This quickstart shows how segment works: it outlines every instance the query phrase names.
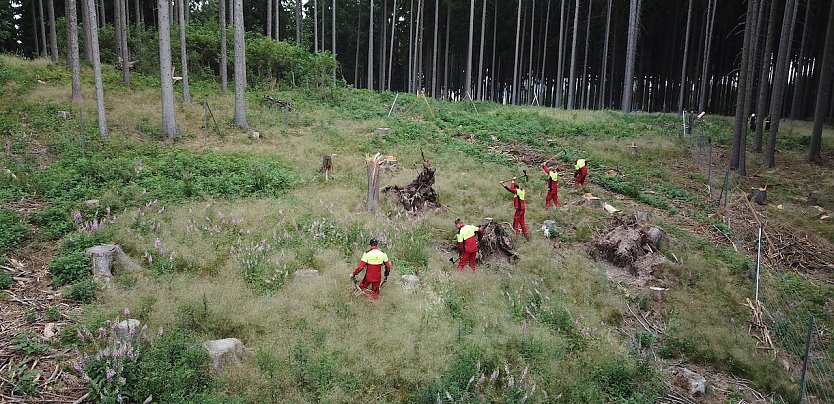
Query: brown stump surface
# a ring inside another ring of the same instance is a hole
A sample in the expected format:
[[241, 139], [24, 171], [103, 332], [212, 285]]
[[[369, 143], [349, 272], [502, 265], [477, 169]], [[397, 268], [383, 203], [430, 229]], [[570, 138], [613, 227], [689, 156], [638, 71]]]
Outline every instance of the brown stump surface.
[[437, 194], [433, 187], [435, 180], [435, 170], [430, 165], [428, 161], [423, 161], [423, 171], [409, 185], [402, 187], [396, 185], [383, 188], [382, 192], [397, 204], [402, 206], [406, 210], [412, 212], [433, 208], [438, 208], [442, 206], [437, 199]]
[[750, 193], [747, 197], [748, 200], [757, 204], [762, 205], [767, 204], [767, 188], [757, 188], [753, 187], [750, 189]]

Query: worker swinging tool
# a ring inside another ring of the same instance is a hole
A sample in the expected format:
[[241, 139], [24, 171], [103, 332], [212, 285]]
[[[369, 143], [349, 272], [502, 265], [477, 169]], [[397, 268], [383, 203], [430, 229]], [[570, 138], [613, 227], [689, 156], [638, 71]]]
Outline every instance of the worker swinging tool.
[[484, 228], [465, 224], [459, 218], [455, 220], [455, 224], [458, 229], [456, 239], [458, 243], [458, 249], [460, 253], [460, 258], [458, 262], [457, 269], [458, 272], [462, 271], [467, 262], [468, 262], [473, 273], [475, 272], [476, 266], [476, 258], [478, 250], [478, 240], [483, 233]]
[[588, 169], [586, 164], [586, 160], [581, 158], [577, 158], [574, 166], [575, 170], [574, 174], [575, 182], [575, 187], [577, 188], [581, 186], [586, 186], [586, 180]]
[[[391, 265], [387, 255], [378, 248], [378, 241], [372, 238], [369, 243], [370, 249], [364, 253], [356, 268], [351, 275], [351, 279], [356, 283], [356, 276], [365, 268], [365, 275], [362, 281], [358, 284], [357, 288], [370, 300], [374, 301], [378, 300], [380, 287], [381, 283], [385, 283], [390, 273]], [[385, 266], [384, 279], [382, 279], [381, 269], [383, 265]], [[372, 292], [367, 292], [369, 287]]]
[[515, 210], [513, 221], [513, 231], [518, 234], [520, 228], [525, 238], [529, 240], [529, 233], [524, 218], [526, 208], [525, 195], [526, 193], [521, 184], [516, 184], [516, 177], [513, 177], [509, 186], [504, 185], [505, 181], [500, 181], [500, 184], [508, 191], [514, 194], [513, 202]]
[[547, 164], [551, 161], [549, 159], [541, 164], [544, 171], [547, 176], [547, 188], [548, 192], [546, 196], [546, 210], [549, 210], [552, 202], [556, 207], [560, 207], [561, 205], [558, 199], [558, 174], [555, 166], [548, 167]]

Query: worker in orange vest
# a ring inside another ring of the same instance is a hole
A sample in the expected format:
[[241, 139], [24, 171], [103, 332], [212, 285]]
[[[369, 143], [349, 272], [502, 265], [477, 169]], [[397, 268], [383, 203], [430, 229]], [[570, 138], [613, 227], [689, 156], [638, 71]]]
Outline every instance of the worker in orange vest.
[[555, 165], [548, 168], [547, 163], [551, 160], [548, 160], [542, 163], [542, 167], [544, 171], [547, 176], [547, 188], [548, 192], [546, 196], [546, 210], [549, 210], [552, 202], [556, 207], [560, 207], [561, 205], [558, 199], [558, 175]]
[[574, 174], [575, 180], [575, 187], [584, 186], [586, 185], [586, 179], [588, 171], [585, 159], [577, 158], [575, 164], [575, 170]]
[[516, 184], [516, 177], [514, 177], [509, 186], [504, 186], [505, 181], [500, 182], [503, 187], [508, 191], [514, 194], [513, 202], [515, 210], [513, 221], [513, 229], [515, 234], [519, 234], [519, 227], [524, 235], [529, 241], [529, 233], [524, 218], [524, 214], [526, 209], [525, 192], [521, 184]]
[[[378, 300], [381, 281], [387, 281], [391, 269], [391, 265], [387, 255], [378, 248], [378, 241], [375, 239], [370, 239], [370, 249], [364, 253], [356, 268], [351, 275], [351, 279], [356, 283], [356, 276], [365, 268], [365, 276], [358, 286], [369, 300]], [[384, 264], [385, 269], [384, 274], [384, 280], [381, 276], [381, 270]], [[367, 288], [371, 288], [371, 292], [369, 293]]]
[[478, 234], [482, 234], [484, 229], [473, 225], [464, 224], [462, 220], [458, 218], [455, 220], [455, 224], [458, 229], [456, 237], [460, 254], [460, 258], [457, 267], [458, 272], [462, 271], [467, 262], [468, 262], [472, 271], [475, 272], [476, 264], [476, 258], [478, 250]]

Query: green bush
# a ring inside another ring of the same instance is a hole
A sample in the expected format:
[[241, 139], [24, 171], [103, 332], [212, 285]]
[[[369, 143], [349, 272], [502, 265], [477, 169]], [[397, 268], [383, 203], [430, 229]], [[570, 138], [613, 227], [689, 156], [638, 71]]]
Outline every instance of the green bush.
[[28, 231], [26, 226], [20, 217], [14, 213], [4, 209], [0, 209], [0, 255], [12, 250], [17, 247], [20, 242], [23, 241], [26, 236]]
[[3, 290], [11, 288], [10, 287], [13, 283], [13, 278], [11, 274], [5, 271], [1, 271], [3, 272], [0, 272], [0, 290]]
[[73, 283], [91, 277], [91, 266], [88, 259], [83, 252], [75, 251], [54, 258], [48, 265], [48, 269], [52, 277], [52, 285], [55, 287]]
[[69, 298], [82, 303], [90, 303], [96, 298], [97, 286], [95, 281], [90, 276], [73, 283], [68, 291], [66, 295]]
[[45, 210], [32, 215], [32, 223], [38, 226], [45, 237], [49, 240], [54, 240], [59, 238], [75, 229], [75, 225], [69, 212], [60, 209], [55, 207], [50, 207]]

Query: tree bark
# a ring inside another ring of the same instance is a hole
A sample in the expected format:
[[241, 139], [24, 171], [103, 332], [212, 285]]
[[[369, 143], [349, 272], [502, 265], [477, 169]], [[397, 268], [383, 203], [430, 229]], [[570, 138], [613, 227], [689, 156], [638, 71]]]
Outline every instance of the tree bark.
[[546, 105], [546, 93], [545, 76], [547, 56], [547, 52], [549, 29], [549, 25], [551, 5], [551, 0], [548, 0], [546, 12], [544, 19], [545, 19], [545, 28], [541, 56], [541, 67], [539, 83], [539, 89], [538, 93], [540, 98], [541, 105]]
[[738, 96], [737, 94], [734, 128], [734, 140], [732, 148], [731, 167], [737, 168], [740, 176], [746, 176], [746, 142], [748, 129], [747, 122], [750, 106], [750, 99], [752, 95], [752, 78], [755, 55], [751, 55], [755, 48], [755, 39], [758, 4], [757, 0], [748, 0], [741, 65], [739, 69]]
[[705, 111], [708, 98], [707, 89], [707, 84], [709, 81], [708, 73], [710, 64], [711, 48], [713, 33], [715, 16], [717, 4], [717, 0], [708, 0], [708, 5], [706, 27], [704, 52], [702, 62], [703, 60], [699, 97], [699, 111]]
[[171, 0], [158, 0], [157, 8], [158, 18], [160, 72], [161, 88], [162, 122], [162, 127], [163, 131], [171, 141], [177, 137], [176, 121], [174, 107], [174, 98], [171, 48], [170, 39], [170, 22], [169, 9], [168, 5]]
[[379, 195], [379, 165], [382, 159], [378, 153], [367, 161], [368, 169], [368, 190], [366, 200], [366, 210], [371, 213], [377, 213], [379, 205], [378, 201]]
[[686, 77], [688, 60], [691, 25], [693, 6], [694, 0], [689, 0], [687, 15], [686, 30], [684, 42], [684, 50], [681, 69], [680, 90], [678, 100], [678, 113], [683, 113], [684, 107], [684, 102], [687, 85]]
[[[90, 42], [91, 42], [91, 37], [90, 33], [91, 29], [91, 25], [89, 21], [89, 12], [87, 8], [88, 4], [86, 0], [80, 0], [81, 8], [81, 20], [83, 27], [84, 52], [85, 58], [88, 62], [92, 62], [92, 54]], [[34, 7], [34, 0], [32, 2]], [[37, 43], [37, 37], [36, 40]]]
[[629, 24], [628, 31], [628, 37], [626, 55], [626, 63], [624, 77], [623, 95], [621, 108], [622, 112], [626, 114], [631, 112], [632, 108], [633, 83], [634, 73], [634, 65], [636, 53], [637, 39], [637, 33], [639, 21], [639, 12], [637, 4], [638, 0], [630, 0]]
[[[267, 0], [266, 3], [266, 34], [268, 38], [272, 39], [273, 37], [272, 29], [273, 25], [272, 26], [273, 10], [273, 4], [274, 0]], [[218, 0], [221, 1], [223, 0]]]
[[129, 35], [127, 19], [128, 12], [127, 12], [129, 4], [128, 4], [127, 0], [116, 0], [119, 4], [120, 21], [121, 27], [121, 34], [120, 38], [121, 42], [120, 51], [121, 49], [122, 68], [121, 66], [123, 83], [126, 85], [130, 85], [131, 80], [130, 75], [130, 52], [128, 46], [128, 35]]
[[182, 92], [183, 98], [183, 102], [185, 105], [189, 105], [191, 101], [188, 68], [188, 58], [185, 29], [185, 22], [184, 3], [189, 0], [180, 0], [178, 3], [179, 10], [178, 15], [179, 20], [178, 26], [180, 46], [181, 71], [182, 77], [182, 84], [183, 88]]
[[581, 100], [582, 108], [588, 109], [587, 101], [590, 89], [589, 78], [587, 73], [588, 67], [588, 55], [590, 32], [590, 26], [593, 1], [589, 0], [588, 3], [588, 7], [586, 25], [586, 31], [584, 48], [583, 69], [582, 79], [579, 81], [582, 83]]
[[373, 75], [374, 69], [373, 65], [374, 57], [374, 48], [373, 44], [374, 40], [374, 31], [373, 27], [374, 23], [373, 18], [374, 5], [374, 1], [370, 0], [369, 22], [368, 33], [369, 37], [368, 44], [367, 74], [367, 89], [374, 90], [374, 79]]
[[[394, 0], [393, 5], [393, 12], [391, 32], [390, 45], [390, 50], [388, 54], [388, 62], [387, 77], [386, 82], [388, 91], [391, 91], [391, 86], [393, 63], [394, 46], [395, 40], [397, 17], [397, 0]], [[436, 73], [436, 61], [435, 63], [435, 75]], [[334, 40], [335, 42], [335, 35]], [[334, 53], [335, 56], [335, 50]]]
[[769, 19], [764, 51], [762, 55], [762, 62], [759, 86], [756, 115], [757, 119], [753, 145], [755, 151], [762, 152], [763, 135], [765, 115], [767, 111], [768, 103], [768, 95], [771, 85], [770, 78], [771, 76], [772, 56], [778, 19], [776, 17], [779, 1], [777, 0], [770, 0], [770, 4]]
[[102, 28], [106, 26], [106, 12], [105, 7], [104, 0], [98, 0], [98, 6], [100, 10], [99, 14], [100, 20], [100, 24], [99, 28]]
[[318, 39], [319, 41], [318, 28], [318, 13], [317, 0], [313, 0], [313, 12], [314, 16], [313, 20], [314, 30], [314, 52], [317, 53], [319, 52]]
[[475, 12], [475, 0], [470, 0], [469, 32], [468, 39], [468, 44], [466, 68], [466, 81], [464, 85], [466, 97], [473, 98], [471, 91], [472, 77], [472, 67], [473, 45], [474, 14]]
[[531, 4], [532, 9], [530, 15], [530, 40], [528, 56], [528, 64], [527, 83], [528, 91], [526, 91], [527, 95], [527, 101], [532, 104], [532, 100], [533, 76], [533, 62], [535, 30], [535, 17], [536, 15], [535, 10], [536, 0], [531, 0], [532, 6]]
[[439, 32], [438, 28], [439, 22], [439, 0], [435, 0], [434, 30], [433, 48], [432, 69], [432, 81], [431, 96], [437, 99], [437, 86], [438, 78], [437, 74], [438, 54]]
[[783, 99], [785, 83], [787, 78], [787, 70], [793, 31], [791, 28], [795, 15], [797, 7], [797, 0], [787, 0], [783, 21], [778, 55], [774, 77], [773, 89], [770, 110], [771, 123], [766, 153], [765, 154], [765, 163], [768, 168], [774, 168], [776, 163], [775, 158], [775, 144], [782, 113]]
[[[99, 130], [102, 137], [106, 137], [109, 133], [107, 124], [104, 100], [104, 93], [100, 57], [98, 38], [98, 27], [91, 27], [91, 39], [90, 43], [91, 47], [96, 97]], [[88, 16], [89, 21], [93, 22], [97, 22], [96, 10], [92, 0], [86, 0], [89, 13]]]
[[601, 83], [599, 97], [599, 109], [604, 109], [608, 106], [605, 101], [605, 97], [607, 86], [608, 77], [607, 76], [607, 68], [609, 57], [609, 42], [611, 19], [612, 0], [608, 0], [608, 6], [606, 16], [606, 20], [603, 51], [603, 61], [600, 76]]
[[81, 94], [80, 61], [77, 26], [77, 19], [76, 0], [67, 0], [65, 4], [66, 6], [67, 34], [67, 56], [68, 62], [71, 72], [71, 92], [72, 100], [75, 104], [81, 101]]
[[808, 162], [821, 163], [822, 129], [828, 108], [831, 101], [831, 91], [832, 71], [834, 67], [834, 2], [829, 8], [829, 12], [822, 63], [820, 71], [816, 101], [814, 119], [812, 127], [808, 156]]
[[226, 0], [219, 0], [218, 15], [219, 13], [220, 43], [220, 87], [222, 95], [226, 95], [228, 84], [227, 35], [227, 29], [228, 25], [226, 21], [226, 6], [225, 4]]
[[556, 86], [555, 103], [558, 108], [563, 108], [563, 96], [564, 78], [563, 74], [564, 62], [565, 23], [566, 16], [565, 13], [565, 2], [570, 0], [561, 0], [559, 35], [557, 71]]
[[449, 97], [448, 81], [449, 71], [449, 48], [450, 14], [450, 6], [451, 2], [447, 0], [446, 18], [445, 31], [445, 39], [444, 72], [444, 80], [443, 91], [444, 95], [443, 98], [448, 99]]
[[40, 21], [41, 50], [41, 56], [45, 56], [47, 52], [47, 44], [46, 25], [44, 17], [43, 4], [43, 0], [38, 0], [39, 7], [38, 10]]
[[[336, 0], [332, 0], [332, 11], [331, 15], [332, 31], [331, 33], [332, 37], [332, 51], [334, 59], [337, 57], [336, 46]], [[336, 70], [334, 67], [332, 74], [334, 82], [335, 84], [336, 76]], [[276, 29], [276, 40], [277, 38], [277, 27]], [[277, 16], [276, 19], [277, 22]]]
[[576, 83], [576, 54], [577, 46], [578, 26], [579, 8], [580, 10], [579, 0], [576, 0], [574, 14], [573, 33], [571, 51], [571, 56], [569, 76], [568, 87], [568, 96], [566, 109], [571, 110], [574, 108], [575, 91]]
[[249, 129], [247, 121], [245, 107], [246, 68], [246, 58], [244, 30], [243, 0], [234, 0], [234, 34], [235, 72], [234, 76], [235, 88], [235, 116], [234, 121], [236, 125], [243, 129]]
[[296, 0], [295, 5], [295, 19], [296, 23], [295, 34], [295, 41], [297, 46], [301, 46], [302, 22], [302, 0]]
[[[275, 2], [274, 7], [274, 29], [273, 27], [275, 41], [278, 42], [280, 41], [280, 19], [282, 8], [281, 0], [270, 0]], [[335, 11], [335, 4], [334, 9]], [[335, 76], [335, 69], [334, 74]], [[335, 52], [334, 55], [335, 58]]]
[[805, 0], [805, 14], [803, 27], [803, 31], [796, 69], [796, 73], [793, 85], [793, 93], [791, 107], [790, 119], [795, 120], [805, 117], [800, 117], [800, 107], [803, 94], [802, 85], [806, 80], [805, 75], [805, 70], [809, 40], [810, 26], [809, 28], [811, 9], [811, 0]]
[[386, 87], [385, 78], [386, 80], [386, 63], [385, 63], [387, 52], [387, 8], [388, 0], [382, 0], [383, 11], [380, 15], [381, 24], [379, 25], [382, 27], [379, 43], [379, 48], [380, 50], [377, 63], [378, 67], [378, 75], [377, 84], [380, 91], [384, 90]]
[[483, 0], [481, 24], [481, 29], [480, 46], [478, 70], [477, 81], [477, 86], [476, 91], [478, 100], [483, 100], [485, 88], [484, 89], [483, 76], [484, 71], [483, 68], [484, 61], [485, 41], [485, 26], [486, 17], [487, 1]]
[[140, 0], [135, 0], [134, 3], [135, 9], [134, 7], [135, 15], [135, 22], [138, 26], [143, 27], [144, 27], [144, 22], [142, 17], [141, 10]]
[[521, 28], [521, 16], [522, 4], [523, 0], [518, 0], [517, 24], [516, 31], [515, 53], [514, 56], [514, 69], [512, 87], [512, 104], [517, 104], [518, 97], [518, 93], [517, 89], [518, 85], [519, 53], [519, 48], [521, 44], [520, 40]]
[[57, 40], [56, 25], [54, 7], [53, 0], [47, 0], [47, 5], [49, 22], [50, 36], [50, 54], [52, 63], [57, 63], [58, 59], [58, 51]]
[[414, 24], [415, 20], [414, 15], [414, 0], [410, 0], [409, 23], [409, 42], [408, 65], [408, 76], [407, 83], [409, 92], [414, 92], [414, 86], [413, 82], [414, 76], [414, 58], [413, 60], [414, 52], [414, 42], [415, 37], [414, 32]]
[[[37, 6], [35, 0], [31, 0], [31, 10], [32, 22], [33, 42], [34, 58], [40, 57], [41, 53], [38, 31]], [[84, 17], [86, 20], [86, 12]], [[85, 2], [82, 0], [82, 4]]]
[[492, 52], [492, 56], [491, 67], [489, 73], [490, 89], [489, 87], [490, 98], [494, 101], [497, 99], [495, 95], [495, 91], [497, 80], [497, 76], [495, 68], [496, 56], [497, 28], [497, 8], [498, 2], [496, 1], [494, 2], [493, 21], [493, 31]]

